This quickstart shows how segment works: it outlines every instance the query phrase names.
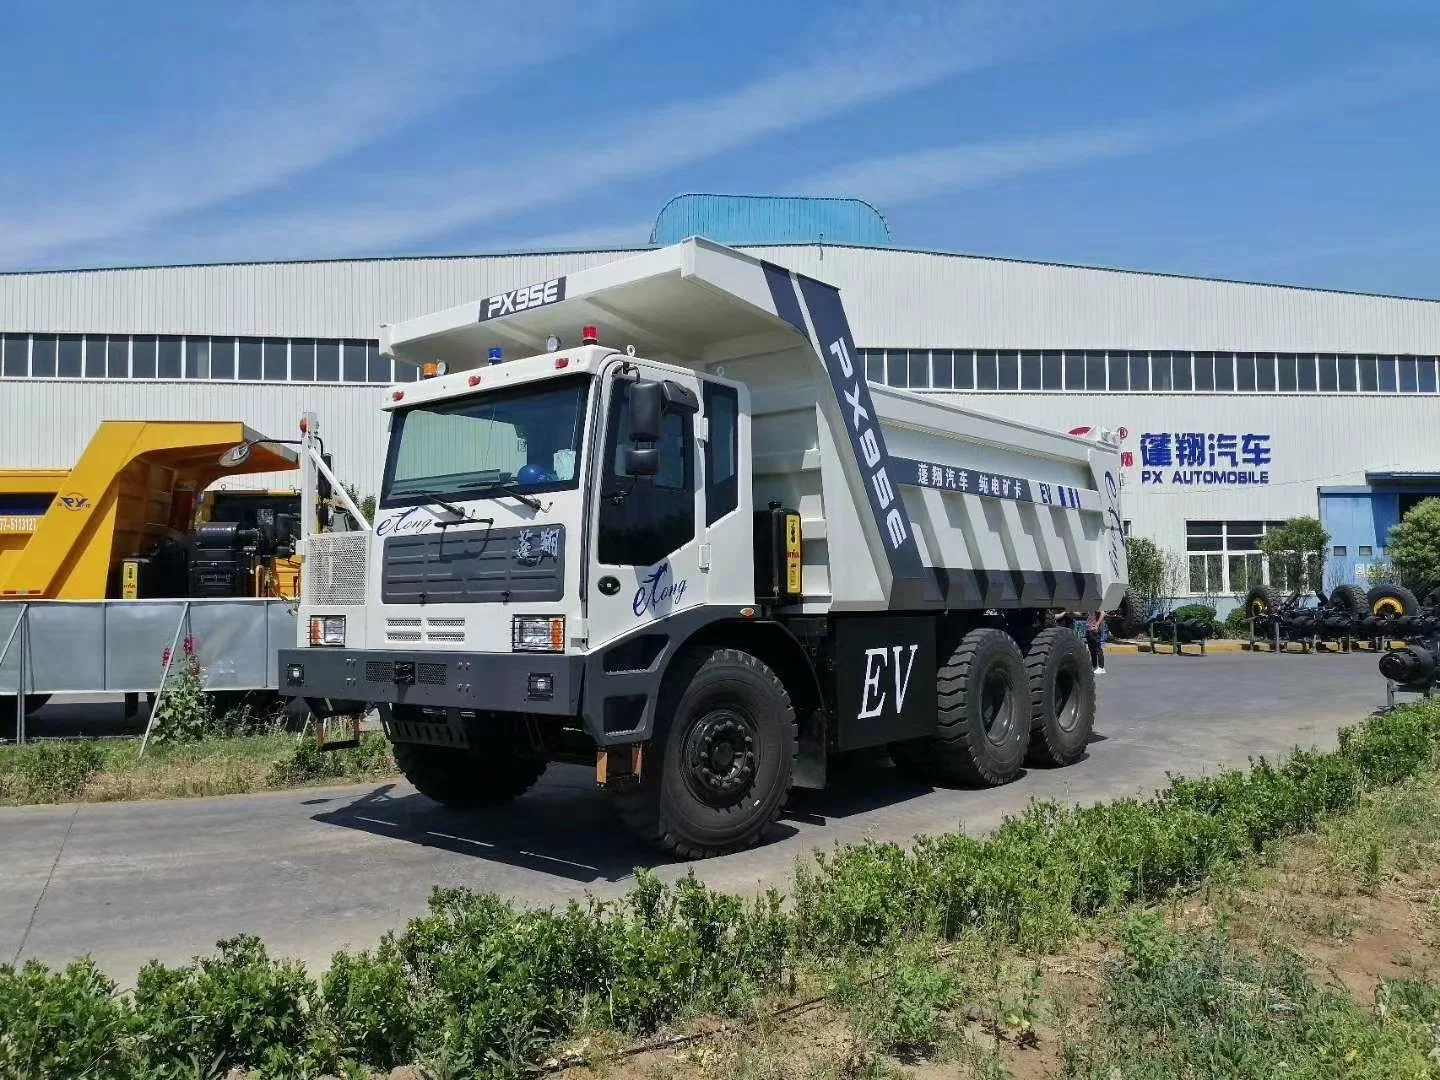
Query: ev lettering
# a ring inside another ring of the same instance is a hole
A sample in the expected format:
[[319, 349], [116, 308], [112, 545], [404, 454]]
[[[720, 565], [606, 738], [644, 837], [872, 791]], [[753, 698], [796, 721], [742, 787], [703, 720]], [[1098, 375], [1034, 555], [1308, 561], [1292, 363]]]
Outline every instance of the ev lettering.
[[880, 716], [884, 710], [888, 695], [882, 684], [887, 664], [891, 667], [892, 682], [895, 698], [894, 713], [902, 713], [919, 648], [917, 644], [866, 649], [863, 682], [857, 719], [870, 719]]

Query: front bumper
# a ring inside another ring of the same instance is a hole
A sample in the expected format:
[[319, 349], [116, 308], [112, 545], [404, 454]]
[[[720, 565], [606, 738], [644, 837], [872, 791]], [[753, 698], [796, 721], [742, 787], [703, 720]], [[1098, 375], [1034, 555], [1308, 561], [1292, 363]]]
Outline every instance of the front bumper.
[[579, 715], [585, 657], [536, 653], [497, 653], [373, 650], [314, 647], [279, 650], [279, 692], [286, 697], [457, 708], [481, 711], [564, 716]]

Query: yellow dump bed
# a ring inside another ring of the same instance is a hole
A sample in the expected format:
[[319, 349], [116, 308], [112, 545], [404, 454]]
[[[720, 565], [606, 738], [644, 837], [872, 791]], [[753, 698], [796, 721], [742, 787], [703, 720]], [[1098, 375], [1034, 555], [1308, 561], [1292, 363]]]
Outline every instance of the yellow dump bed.
[[296, 469], [299, 458], [286, 447], [260, 441], [240, 467], [224, 468], [217, 461], [225, 449], [264, 438], [238, 421], [103, 421], [78, 462], [70, 470], [0, 469], [0, 599], [58, 599], [91, 600], [105, 598], [120, 562], [161, 537], [179, 538], [189, 534], [198, 495], [221, 476]]

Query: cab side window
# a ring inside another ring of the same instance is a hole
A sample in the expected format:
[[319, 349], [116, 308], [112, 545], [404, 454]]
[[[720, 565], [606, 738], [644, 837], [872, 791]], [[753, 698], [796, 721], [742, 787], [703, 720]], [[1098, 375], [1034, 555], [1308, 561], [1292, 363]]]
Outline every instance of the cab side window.
[[608, 463], [602, 479], [597, 542], [598, 560], [607, 565], [648, 566], [659, 562], [694, 538], [694, 441], [692, 416], [687, 413], [667, 413], [664, 417], [659, 449], [659, 472], [653, 477], [632, 477], [625, 474], [625, 452], [630, 446], [629, 382], [614, 383], [608, 417], [604, 461]]
[[708, 383], [704, 387], [704, 406], [709, 428], [709, 438], [705, 448], [706, 508], [706, 525], [713, 524], [720, 518], [736, 509], [738, 502], [738, 395], [735, 389]]

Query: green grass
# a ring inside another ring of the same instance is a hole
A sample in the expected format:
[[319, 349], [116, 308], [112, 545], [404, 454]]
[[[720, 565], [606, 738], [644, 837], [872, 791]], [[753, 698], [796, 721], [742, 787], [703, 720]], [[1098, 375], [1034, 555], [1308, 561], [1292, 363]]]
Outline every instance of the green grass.
[[207, 738], [193, 742], [150, 743], [142, 759], [138, 739], [39, 742], [23, 747], [0, 747], [0, 805], [77, 801], [95, 802], [234, 794], [323, 782], [361, 781], [396, 772], [386, 741], [380, 734], [368, 733], [358, 749], [320, 753], [312, 739], [277, 731], [269, 734]]

